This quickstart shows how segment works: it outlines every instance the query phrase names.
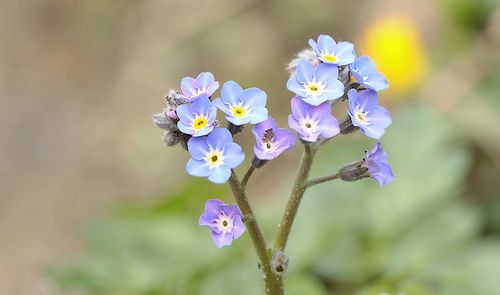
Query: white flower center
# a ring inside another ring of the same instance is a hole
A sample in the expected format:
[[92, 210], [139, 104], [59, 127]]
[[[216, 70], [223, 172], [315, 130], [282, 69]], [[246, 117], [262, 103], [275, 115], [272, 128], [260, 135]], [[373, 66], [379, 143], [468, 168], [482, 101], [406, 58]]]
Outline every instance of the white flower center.
[[267, 141], [269, 142], [263, 142], [263, 143], [262, 147], [264, 151], [268, 153], [272, 153], [272, 152], [276, 151], [277, 147], [277, 145], [273, 142]]
[[307, 115], [307, 117], [302, 119], [299, 123], [302, 129], [306, 134], [311, 135], [316, 132], [316, 131], [318, 127], [318, 121], [316, 121], [309, 117], [309, 115]]
[[226, 215], [220, 215], [218, 219], [216, 220], [217, 226], [217, 227], [221, 232], [226, 233], [230, 233], [232, 230], [233, 226], [233, 222], [232, 218]]
[[362, 124], [365, 125], [369, 123], [369, 119], [367, 115], [368, 115], [369, 111], [362, 111], [359, 106], [356, 106], [355, 110], [354, 111], [354, 116], [357, 121]]
[[222, 164], [224, 164], [224, 157], [223, 152], [222, 152], [218, 150], [213, 150], [211, 146], [210, 148], [210, 151], [205, 154], [205, 158], [204, 159], [209, 169], [213, 169], [216, 168]]

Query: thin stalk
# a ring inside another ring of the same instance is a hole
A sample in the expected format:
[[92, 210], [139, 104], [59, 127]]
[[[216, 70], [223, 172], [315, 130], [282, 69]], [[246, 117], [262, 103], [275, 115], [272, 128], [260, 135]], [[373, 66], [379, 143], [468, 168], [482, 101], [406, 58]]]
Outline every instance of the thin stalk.
[[255, 170], [255, 167], [252, 166], [251, 165], [245, 174], [241, 182], [241, 185], [243, 189], [245, 189], [247, 185], [250, 178]]
[[325, 182], [334, 180], [339, 178], [339, 174], [337, 173], [335, 173], [335, 174], [317, 178], [316, 179], [312, 179], [306, 182], [306, 187], [308, 188], [315, 185], [320, 184]]
[[281, 276], [274, 274], [271, 268], [270, 259], [271, 254], [268, 250], [267, 244], [260, 227], [258, 224], [243, 187], [233, 169], [229, 181], [229, 183], [236, 202], [244, 216], [250, 217], [245, 219], [245, 224], [252, 241], [260, 262], [260, 267], [264, 275], [265, 291], [267, 295], [283, 295], [284, 293], [283, 284]]
[[291, 195], [289, 199], [284, 213], [282, 217], [282, 220], [278, 227], [278, 232], [273, 244], [273, 248], [284, 251], [292, 225], [300, 204], [302, 198], [307, 187], [307, 182], [310, 170], [312, 165], [316, 150], [314, 146], [310, 144], [304, 144], [305, 149], [303, 153], [301, 162], [298, 173]]

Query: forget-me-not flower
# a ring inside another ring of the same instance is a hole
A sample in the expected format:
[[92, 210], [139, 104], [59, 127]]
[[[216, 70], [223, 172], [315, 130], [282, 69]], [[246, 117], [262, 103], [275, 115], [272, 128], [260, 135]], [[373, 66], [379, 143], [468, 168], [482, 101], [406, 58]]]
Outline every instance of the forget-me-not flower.
[[240, 85], [233, 81], [228, 81], [223, 84], [221, 92], [221, 97], [214, 100], [213, 104], [226, 114], [225, 118], [234, 125], [253, 124], [259, 123], [267, 119], [268, 115], [268, 111], [266, 107], [267, 99], [266, 93], [261, 89], [254, 87], [243, 90]]
[[391, 168], [387, 162], [387, 154], [381, 146], [380, 142], [377, 142], [373, 149], [366, 152], [364, 165], [368, 168], [368, 172], [372, 178], [378, 182], [381, 187], [388, 184], [394, 180], [394, 176]]
[[354, 126], [358, 127], [366, 136], [376, 139], [380, 139], [385, 132], [385, 130], [392, 122], [391, 116], [385, 108], [378, 105], [378, 94], [373, 90], [369, 89], [359, 92], [355, 88], [348, 91], [349, 108], [348, 113]]
[[295, 76], [290, 78], [287, 83], [287, 88], [298, 95], [307, 103], [316, 106], [326, 101], [341, 97], [344, 93], [344, 86], [338, 79], [338, 68], [335, 66], [327, 64], [321, 64], [316, 67], [304, 60], [297, 65], [297, 70]]
[[181, 105], [176, 109], [176, 113], [179, 118], [177, 125], [181, 132], [187, 134], [197, 137], [206, 135], [214, 129], [214, 124], [216, 117], [216, 109], [206, 95], [202, 95], [190, 104]]
[[320, 35], [317, 42], [312, 39], [310, 39], [308, 43], [315, 52], [317, 56], [322, 62], [326, 63], [340, 66], [349, 64], [354, 62], [355, 58], [354, 51], [354, 47], [352, 43], [346, 42], [341, 42], [337, 43], [333, 38], [327, 35]]
[[215, 80], [214, 75], [209, 72], [201, 72], [196, 78], [188, 77], [184, 77], [181, 81], [181, 87], [182, 93], [188, 100], [192, 101], [196, 99], [202, 95], [205, 95], [209, 97], [217, 90], [219, 86], [219, 82]]
[[257, 124], [252, 130], [253, 133], [256, 139], [256, 143], [254, 147], [254, 152], [256, 157], [261, 160], [270, 160], [279, 156], [282, 152], [287, 151], [293, 148], [295, 144], [295, 137], [291, 131], [283, 128], [279, 128], [272, 117], [269, 116], [267, 120]]
[[351, 74], [355, 79], [359, 83], [366, 87], [376, 91], [380, 91], [390, 87], [385, 76], [377, 71], [374, 62], [367, 56], [363, 56], [356, 59], [354, 63], [349, 65], [350, 70]]
[[216, 128], [207, 137], [192, 137], [188, 142], [188, 150], [191, 157], [186, 166], [187, 174], [200, 177], [208, 177], [209, 180], [215, 183], [225, 183], [229, 178], [231, 173], [231, 169], [235, 168], [241, 164], [245, 157], [240, 146], [234, 142], [230, 132], [224, 128]]
[[243, 214], [237, 205], [231, 205], [225, 204], [221, 201], [216, 199], [206, 200], [205, 209], [199, 220], [199, 225], [210, 228], [212, 232], [212, 238], [217, 248], [219, 248], [230, 245], [234, 239], [239, 238], [244, 233], [246, 229], [242, 221]]

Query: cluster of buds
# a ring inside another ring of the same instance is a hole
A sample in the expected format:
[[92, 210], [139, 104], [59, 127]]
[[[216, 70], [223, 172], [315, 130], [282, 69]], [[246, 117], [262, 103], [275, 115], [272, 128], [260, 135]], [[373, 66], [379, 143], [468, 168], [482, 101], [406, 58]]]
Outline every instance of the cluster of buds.
[[[220, 184], [227, 182], [231, 175], [231, 171], [244, 162], [245, 155], [240, 146], [233, 141], [233, 136], [242, 131], [245, 125], [253, 125], [252, 132], [256, 139], [251, 164], [254, 169], [260, 168], [267, 162], [292, 149], [296, 143], [296, 136], [292, 131], [280, 127], [268, 113], [266, 92], [256, 87], [243, 88], [235, 81], [224, 82], [218, 97], [212, 98], [220, 86], [211, 72], [202, 72], [196, 78], [186, 77], [181, 80], [180, 91], [170, 90], [166, 97], [166, 108], [160, 113], [153, 115], [153, 122], [164, 131], [163, 140], [169, 147], [180, 143], [188, 152], [191, 157], [186, 165], [186, 172], [193, 176], [206, 178], [211, 182]], [[379, 140], [392, 121], [388, 111], [378, 104], [378, 92], [389, 87], [386, 78], [378, 72], [372, 60], [366, 56], [357, 57], [352, 43], [346, 42], [337, 42], [328, 35], [320, 35], [317, 40], [309, 40], [310, 48], [303, 51], [288, 66], [290, 77], [286, 84], [287, 88], [295, 94], [291, 99], [291, 113], [288, 118], [288, 127], [296, 133], [301, 143], [317, 147], [336, 136], [359, 131], [371, 138]], [[243, 216], [238, 206], [225, 204], [218, 200], [208, 200], [199, 224], [211, 228], [212, 237], [217, 247], [228, 246], [246, 230], [242, 220]], [[387, 163], [387, 155], [378, 141], [375, 147], [366, 153], [362, 160], [341, 168], [335, 177], [345, 181], [353, 181], [370, 177], [382, 185], [390, 183], [394, 178], [390, 167]], [[337, 103], [348, 101], [348, 110], [345, 118], [340, 123], [332, 114], [332, 109]], [[275, 255], [274, 260], [277, 271], [286, 269], [288, 262], [282, 255]], [[221, 127], [216, 119], [218, 110], [222, 112], [228, 123], [226, 128]]]

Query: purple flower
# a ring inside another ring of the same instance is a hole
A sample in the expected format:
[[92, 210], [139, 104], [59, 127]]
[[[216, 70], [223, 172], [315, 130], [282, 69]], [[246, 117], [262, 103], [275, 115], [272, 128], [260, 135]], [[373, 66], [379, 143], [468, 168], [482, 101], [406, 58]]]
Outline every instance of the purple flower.
[[197, 98], [202, 95], [209, 97], [217, 90], [219, 86], [219, 82], [215, 80], [214, 75], [209, 72], [202, 72], [195, 79], [191, 77], [186, 77], [181, 80], [181, 87], [182, 93], [187, 99], [191, 101]]
[[182, 133], [188, 134], [194, 137], [203, 136], [211, 132], [214, 128], [214, 124], [216, 117], [216, 108], [212, 104], [206, 95], [202, 95], [190, 104], [181, 105], [176, 109], [176, 113], [179, 118], [177, 125], [179, 129]]
[[389, 112], [384, 108], [378, 105], [378, 97], [377, 92], [369, 89], [358, 93], [354, 88], [348, 91], [349, 108], [348, 113], [354, 126], [359, 127], [363, 133], [369, 137], [376, 139], [380, 139], [385, 132], [385, 130], [392, 122]]
[[313, 39], [310, 39], [308, 43], [315, 52], [318, 58], [325, 63], [336, 65], [340, 66], [349, 64], [354, 62], [355, 58], [354, 51], [354, 47], [352, 43], [346, 42], [342, 42], [336, 43], [334, 39], [327, 35], [319, 35], [317, 44]]
[[235, 125], [252, 124], [256, 124], [267, 119], [268, 115], [268, 110], [266, 109], [267, 95], [263, 90], [254, 87], [243, 90], [235, 81], [226, 81], [222, 87], [221, 94], [221, 98], [217, 98], [213, 102], [214, 105], [226, 114], [225, 118]]
[[287, 151], [293, 148], [295, 144], [295, 137], [292, 132], [283, 128], [279, 128], [271, 116], [268, 119], [256, 125], [252, 130], [252, 131], [256, 138], [256, 144], [254, 147], [254, 152], [257, 158], [261, 160], [270, 160], [279, 156], [282, 152]]
[[368, 168], [368, 172], [372, 178], [373, 178], [378, 182], [381, 187], [388, 184], [394, 180], [394, 176], [391, 168], [387, 162], [387, 155], [383, 148], [381, 147], [380, 142], [377, 142], [373, 149], [365, 153], [365, 163], [364, 165]]
[[199, 225], [209, 227], [212, 232], [212, 238], [217, 248], [219, 248], [230, 245], [234, 239], [238, 238], [244, 233], [246, 229], [242, 221], [243, 214], [237, 205], [228, 205], [217, 199], [206, 200], [205, 206], [205, 210], [199, 219]]
[[230, 132], [224, 128], [216, 128], [207, 137], [192, 137], [188, 142], [188, 150], [191, 156], [186, 166], [187, 174], [200, 177], [208, 177], [209, 180], [215, 183], [225, 183], [229, 178], [231, 173], [231, 169], [235, 168], [241, 164], [245, 157], [240, 146], [234, 143]]
[[316, 67], [304, 60], [297, 65], [296, 75], [288, 80], [287, 85], [288, 90], [292, 91], [302, 98], [306, 103], [316, 106], [328, 100], [336, 99], [344, 94], [344, 86], [338, 79], [338, 70], [336, 66], [325, 64], [321, 64]]
[[376, 91], [380, 91], [385, 89], [389, 87], [387, 80], [383, 74], [377, 72], [374, 62], [367, 56], [363, 56], [358, 58], [357, 58], [355, 62], [349, 66], [352, 75], [356, 80], [359, 83], [366, 87]]
[[337, 119], [331, 115], [331, 109], [329, 103], [325, 102], [317, 106], [313, 106], [306, 103], [297, 97], [294, 97], [291, 102], [292, 114], [289, 116], [288, 121], [289, 127], [298, 132], [300, 138], [305, 141], [312, 142], [317, 141], [318, 137], [327, 138], [331, 138], [339, 133], [339, 125]]

